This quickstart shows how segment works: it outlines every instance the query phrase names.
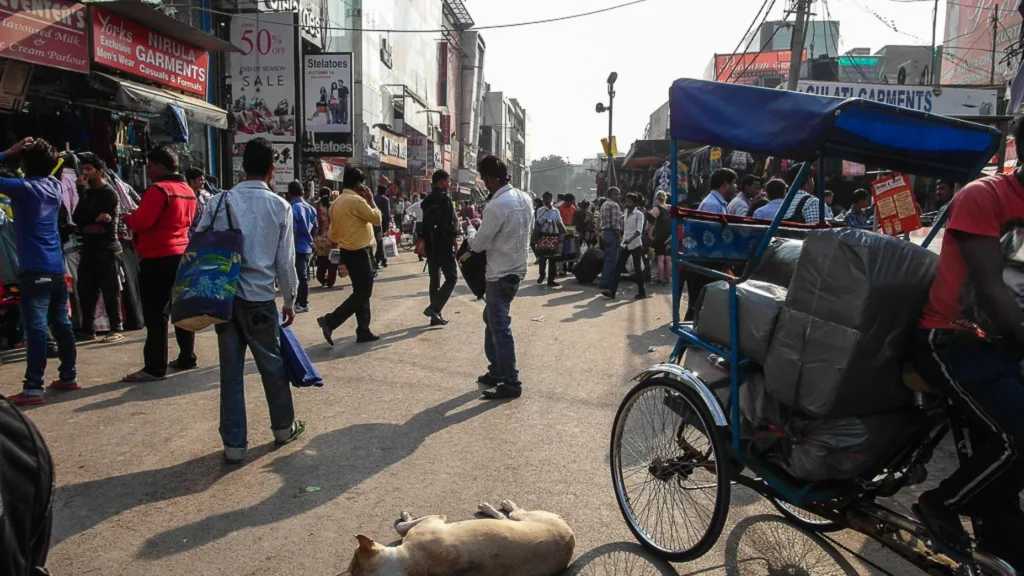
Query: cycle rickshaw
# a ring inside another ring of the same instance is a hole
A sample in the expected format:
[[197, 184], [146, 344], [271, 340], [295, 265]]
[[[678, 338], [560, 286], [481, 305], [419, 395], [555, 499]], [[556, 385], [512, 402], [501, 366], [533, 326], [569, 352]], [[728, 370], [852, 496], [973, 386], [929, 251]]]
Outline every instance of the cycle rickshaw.
[[[966, 430], [945, 399], [931, 392], [922, 381], [912, 397], [919, 424], [907, 441], [870, 476], [841, 481], [801, 481], [751, 452], [749, 443], [741, 437], [740, 389], [760, 367], [740, 354], [737, 287], [748, 281], [775, 235], [793, 227], [781, 222], [815, 162], [823, 173], [825, 158], [848, 160], [888, 170], [965, 182], [975, 179], [995, 151], [1002, 134], [986, 126], [861, 99], [843, 99], [682, 78], [670, 89], [673, 226], [673, 333], [679, 338], [668, 362], [653, 365], [636, 376], [615, 417], [610, 447], [613, 484], [620, 509], [632, 533], [646, 548], [668, 561], [690, 561], [708, 552], [720, 537], [729, 511], [732, 485], [744, 486], [770, 500], [788, 520], [813, 533], [851, 529], [876, 540], [926, 572], [936, 574], [1016, 574], [1009, 564], [976, 548], [968, 555], [944, 554], [917, 520], [878, 501], [925, 480], [925, 465], [945, 437], [952, 432], [961, 458], [967, 453]], [[677, 205], [686, 195], [686, 166], [677, 160], [677, 141], [694, 142], [805, 162], [773, 221], [748, 226], [745, 232], [756, 236], [733, 256], [721, 253], [712, 258], [681, 243], [684, 227], [699, 222], [699, 216]], [[713, 343], [698, 335], [692, 322], [681, 322], [681, 270], [689, 270], [728, 283], [728, 346]], [[721, 372], [691, 370], [686, 354], [717, 355]], [[746, 260], [742, 273], [734, 275], [707, 267], [708, 262], [729, 259]], [[924, 243], [926, 248], [943, 222], [938, 221]], [[817, 197], [824, 197], [824, 178], [818, 178]]]

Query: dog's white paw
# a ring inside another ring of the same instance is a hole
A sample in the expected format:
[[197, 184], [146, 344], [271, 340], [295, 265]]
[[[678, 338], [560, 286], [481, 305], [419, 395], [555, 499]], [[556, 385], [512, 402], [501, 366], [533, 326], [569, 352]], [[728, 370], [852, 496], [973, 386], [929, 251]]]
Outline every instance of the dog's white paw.
[[518, 509], [518, 507], [515, 503], [510, 500], [503, 500], [501, 503], [501, 509], [507, 513], [511, 513]]
[[478, 507], [478, 511], [483, 514], [492, 518], [497, 519], [504, 519], [504, 516], [496, 509], [490, 504], [485, 502], [486, 503], [481, 503]]

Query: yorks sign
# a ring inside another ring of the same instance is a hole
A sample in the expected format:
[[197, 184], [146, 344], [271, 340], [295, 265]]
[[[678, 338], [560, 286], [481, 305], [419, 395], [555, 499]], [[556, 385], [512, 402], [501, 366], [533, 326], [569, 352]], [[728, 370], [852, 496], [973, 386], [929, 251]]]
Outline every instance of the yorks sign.
[[93, 11], [93, 58], [94, 62], [176, 89], [193, 93], [205, 98], [207, 90], [208, 52], [182, 42], [94, 6]]
[[26, 0], [0, 0], [0, 57], [84, 73], [89, 72], [89, 50], [87, 32], [87, 8], [80, 4], [53, 2], [39, 3]]
[[351, 158], [354, 152], [352, 126], [351, 86], [352, 82], [351, 53], [305, 55], [304, 59], [304, 111], [308, 136], [303, 143], [303, 151], [306, 155]]
[[990, 116], [996, 113], [997, 89], [983, 89], [898, 85], [807, 81], [801, 80], [798, 85], [798, 91], [825, 96], [844, 98], [859, 98], [871, 100], [909, 109], [947, 116]]
[[272, 142], [291, 143], [296, 141], [296, 111], [297, 103], [295, 73], [295, 41], [293, 25], [294, 15], [287, 13], [254, 15], [249, 14], [232, 17], [230, 41], [241, 50], [230, 54], [232, 104], [231, 109], [235, 122], [234, 142], [241, 143], [263, 136]]

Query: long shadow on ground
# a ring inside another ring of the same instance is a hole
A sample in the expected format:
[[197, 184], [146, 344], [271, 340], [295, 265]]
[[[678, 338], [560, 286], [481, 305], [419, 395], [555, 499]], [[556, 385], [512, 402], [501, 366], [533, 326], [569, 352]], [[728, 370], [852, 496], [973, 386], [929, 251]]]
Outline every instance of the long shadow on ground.
[[[312, 439], [300, 450], [274, 460], [266, 466], [281, 477], [282, 485], [275, 493], [260, 503], [241, 509], [214, 515], [151, 537], [137, 555], [141, 558], [150, 559], [167, 557], [216, 541], [234, 532], [252, 527], [270, 525], [313, 510], [332, 501], [363, 482], [414, 453], [426, 438], [450, 426], [457, 425], [498, 406], [501, 403], [479, 403], [454, 413], [449, 413], [479, 397], [479, 393], [475, 391], [464, 394], [423, 411], [402, 424], [358, 424], [323, 434]], [[115, 487], [101, 492], [105, 498], [116, 500], [125, 496], [115, 488], [122, 483], [128, 487], [145, 480], [165, 482], [161, 471], [140, 473], [135, 479], [121, 477], [109, 480]], [[128, 501], [118, 507], [123, 510], [154, 501], [191, 493], [185, 490], [180, 494], [162, 494], [151, 500], [136, 494], [139, 490], [135, 487]], [[317, 492], [303, 493], [305, 488], [312, 485], [321, 488]], [[173, 486], [163, 491], [174, 491]]]

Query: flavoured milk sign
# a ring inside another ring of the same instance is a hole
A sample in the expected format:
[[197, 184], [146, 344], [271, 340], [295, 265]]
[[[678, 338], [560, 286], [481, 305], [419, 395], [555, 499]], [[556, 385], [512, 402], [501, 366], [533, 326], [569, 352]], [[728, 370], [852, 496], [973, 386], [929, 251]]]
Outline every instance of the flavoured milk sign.
[[85, 73], [89, 72], [89, 67], [86, 7], [80, 4], [50, 1], [42, 3], [25, 0], [0, 0], [0, 57]]
[[94, 6], [93, 11], [93, 61], [175, 89], [193, 93], [205, 97], [207, 90], [208, 52], [184, 43]]

